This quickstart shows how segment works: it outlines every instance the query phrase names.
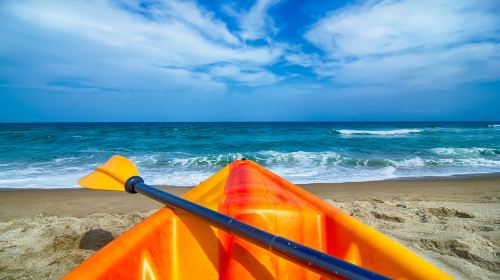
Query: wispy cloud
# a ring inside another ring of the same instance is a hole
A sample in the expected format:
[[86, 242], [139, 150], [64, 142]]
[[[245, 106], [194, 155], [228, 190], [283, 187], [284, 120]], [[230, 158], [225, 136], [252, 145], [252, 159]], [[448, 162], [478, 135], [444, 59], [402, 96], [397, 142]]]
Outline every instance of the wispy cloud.
[[[269, 45], [251, 46], [242, 41], [211, 13], [194, 2], [186, 1], [155, 1], [139, 4], [133, 1], [121, 1], [113, 2], [96, 0], [90, 1], [34, 1], [10, 1], [2, 3], [2, 12], [5, 25], [0, 31], [6, 37], [19, 42], [3, 48], [1, 55], [10, 58], [13, 62], [11, 73], [27, 66], [22, 54], [24, 48], [32, 48], [33, 43], [25, 38], [37, 40], [46, 47], [35, 51], [24, 49], [30, 52], [31, 62], [41, 62], [29, 68], [31, 79], [39, 78], [40, 82], [56, 78], [64, 78], [69, 71], [72, 76], [77, 75], [100, 88], [110, 87], [119, 80], [119, 88], [132, 89], [140, 87], [160, 89], [169, 89], [181, 87], [196, 87], [218, 90], [225, 88], [225, 84], [218, 81], [218, 71], [205, 71], [212, 66], [223, 63], [234, 68], [244, 67], [253, 67], [255, 73], [268, 77], [274, 76], [265, 67], [271, 65], [282, 55], [283, 51], [279, 45]], [[255, 85], [254, 80], [249, 78], [249, 73], [241, 69], [230, 75], [220, 75], [225, 79]], [[49, 68], [52, 77], [46, 77]]]
[[255, 69], [243, 69], [234, 65], [218, 65], [210, 69], [210, 73], [219, 78], [224, 79], [231, 79], [245, 85], [258, 86], [268, 85], [273, 84], [277, 82], [282, 79], [282, 78], [268, 71], [263, 71], [259, 68]]
[[305, 34], [296, 32], [280, 32], [287, 24], [272, 18], [272, 9], [279, 9], [288, 3], [277, 0], [255, 0], [247, 9], [226, 8], [227, 17], [221, 12], [193, 0], [158, 0], [140, 1], [128, 0], [22, 1], [6, 0], [0, 2], [0, 38], [7, 38], [0, 46], [0, 75], [3, 86], [44, 87], [57, 90], [106, 91], [197, 91], [222, 92], [234, 86], [253, 88], [289, 83], [317, 83], [321, 86], [356, 85], [380, 87], [433, 88], [451, 87], [466, 82], [498, 80], [500, 75], [500, 6], [496, 0], [462, 1], [443, 1], [390, 0], [357, 2], [327, 13], [316, 22], [304, 22]]
[[189, 1], [161, 1], [141, 2], [130, 0], [126, 0], [117, 3], [134, 14], [139, 14], [149, 19], [153, 19], [157, 21], [175, 21], [182, 22], [192, 27], [197, 30], [203, 35], [215, 40], [220, 40], [227, 43], [235, 45], [241, 44], [240, 43], [239, 39], [229, 31], [225, 23], [217, 19], [213, 13], [206, 10], [198, 5], [197, 3]]
[[371, 1], [365, 4], [352, 5], [340, 10], [334, 11], [313, 25], [305, 35], [306, 39], [325, 52], [324, 61], [315, 66], [317, 74], [332, 77], [337, 81], [347, 83], [375, 84], [417, 87], [453, 85], [464, 82], [496, 79], [500, 78], [500, 16], [500, 5], [495, 0], [469, 1], [407, 1]]
[[243, 12], [239, 15], [234, 12], [233, 15], [237, 16], [239, 21], [239, 26], [241, 30], [239, 33], [241, 37], [245, 40], [251, 40], [266, 39], [270, 33], [273, 33], [277, 30], [272, 19], [268, 14], [268, 10], [274, 5], [278, 3], [281, 0], [256, 0], [255, 4], [247, 11]]
[[[74, 116], [73, 120], [99, 120], [101, 115], [112, 120], [271, 120], [379, 119], [431, 119], [440, 116], [444, 119], [498, 119], [500, 67], [500, 2], [496, 0], [405, 0], [307, 1], [253, 0], [246, 1], [222, 0], [72, 0], [0, 0], [0, 120], [33, 120], [46, 116], [47, 120], [66, 120], [66, 116]], [[133, 112], [122, 111], [138, 103], [143, 107]], [[100, 115], [87, 109], [99, 105]], [[438, 115], [432, 110], [437, 108], [442, 111]]]

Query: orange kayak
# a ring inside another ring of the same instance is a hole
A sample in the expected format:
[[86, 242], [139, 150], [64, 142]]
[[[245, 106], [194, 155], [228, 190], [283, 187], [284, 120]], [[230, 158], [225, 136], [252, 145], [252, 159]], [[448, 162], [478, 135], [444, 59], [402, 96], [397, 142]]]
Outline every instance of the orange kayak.
[[[289, 239], [348, 262], [392, 278], [403, 279], [451, 279], [451, 277], [386, 236], [320, 199], [251, 161], [239, 160], [227, 166], [202, 183], [185, 194], [183, 198], [224, 214], [266, 231]], [[278, 256], [273, 253], [211, 226], [193, 215], [165, 207], [113, 241], [68, 274], [64, 279], [278, 279], [324, 279], [322, 276]]]

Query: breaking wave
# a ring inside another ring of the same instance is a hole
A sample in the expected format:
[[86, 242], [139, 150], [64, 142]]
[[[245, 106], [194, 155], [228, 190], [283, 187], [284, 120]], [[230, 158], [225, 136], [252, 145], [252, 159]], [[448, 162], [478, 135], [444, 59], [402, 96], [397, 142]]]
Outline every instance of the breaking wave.
[[420, 129], [405, 129], [383, 130], [355, 130], [343, 129], [335, 130], [335, 132], [336, 132], [343, 135], [401, 135], [415, 133], [419, 133], [423, 131]]
[[170, 123], [148, 124], [106, 124], [0, 125], [0, 188], [53, 188], [76, 187], [76, 181], [114, 154], [121, 154], [131, 159], [137, 166], [143, 177], [150, 183], [183, 186], [196, 185], [236, 159], [247, 158], [260, 164], [295, 183], [368, 181], [404, 177], [441, 176], [478, 173], [500, 172], [500, 135], [499, 124], [490, 123], [416, 123], [410, 124], [392, 123], [286, 123], [184, 124]]
[[500, 156], [500, 149], [489, 148], [477, 147], [474, 147], [470, 148], [436, 148], [432, 149], [433, 152], [438, 155], [445, 156], [453, 156], [472, 157], [476, 157], [480, 156], [484, 157], [493, 156]]
[[[129, 157], [137, 166], [141, 173], [150, 183], [183, 186], [189, 186], [198, 184], [209, 177], [213, 173], [235, 160], [246, 158], [254, 161], [268, 168], [295, 183], [368, 181], [402, 177], [426, 176], [458, 174], [467, 173], [480, 173], [489, 168], [493, 171], [500, 171], [500, 150], [489, 148], [436, 148], [430, 150], [430, 154], [397, 159], [361, 157], [357, 157], [352, 154], [330, 151], [310, 152], [306, 151], [284, 152], [268, 150], [251, 153], [231, 153], [207, 155], [195, 155], [183, 153], [160, 153]], [[84, 164], [76, 158], [65, 157], [44, 163], [31, 164], [22, 168], [7, 164], [0, 173], [0, 184], [5, 187], [32, 188], [43, 188], [76, 187], [76, 180], [95, 167], [100, 161], [88, 162]], [[54, 172], [54, 166], [59, 166], [58, 171]]]

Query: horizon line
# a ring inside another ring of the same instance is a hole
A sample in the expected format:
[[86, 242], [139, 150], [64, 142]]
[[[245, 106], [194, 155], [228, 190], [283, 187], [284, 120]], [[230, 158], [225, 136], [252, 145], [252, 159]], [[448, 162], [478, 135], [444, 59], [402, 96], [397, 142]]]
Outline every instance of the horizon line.
[[320, 120], [316, 121], [47, 121], [33, 122], [29, 121], [23, 122], [24, 121], [16, 122], [4, 122], [0, 121], [0, 125], [9, 124], [121, 124], [148, 123], [152, 124], [169, 123], [500, 123], [500, 120], [394, 120], [396, 121], [378, 120], [342, 121], [327, 120]]

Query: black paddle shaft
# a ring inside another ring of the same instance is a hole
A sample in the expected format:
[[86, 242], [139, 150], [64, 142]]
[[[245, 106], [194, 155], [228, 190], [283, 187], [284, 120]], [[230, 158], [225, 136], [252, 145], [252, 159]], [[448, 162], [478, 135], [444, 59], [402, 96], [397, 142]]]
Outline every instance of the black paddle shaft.
[[190, 213], [203, 220], [212, 226], [238, 237], [287, 259], [308, 269], [330, 278], [339, 279], [373, 279], [380, 280], [389, 278], [344, 261], [290, 240], [259, 229], [231, 217], [212, 210], [146, 184], [140, 176], [133, 176], [126, 181], [125, 188], [128, 193], [140, 193], [166, 205], [174, 209]]

